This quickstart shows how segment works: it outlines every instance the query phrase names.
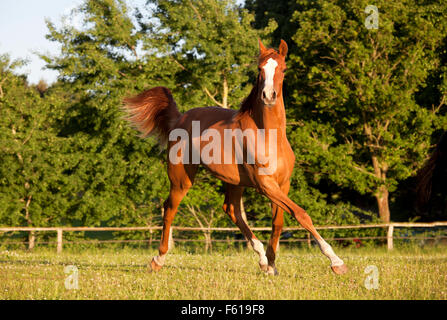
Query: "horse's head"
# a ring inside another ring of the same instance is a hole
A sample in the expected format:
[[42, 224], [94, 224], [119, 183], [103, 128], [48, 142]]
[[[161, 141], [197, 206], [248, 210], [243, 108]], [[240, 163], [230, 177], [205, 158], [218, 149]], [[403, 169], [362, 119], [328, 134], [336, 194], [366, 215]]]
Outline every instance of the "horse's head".
[[258, 80], [260, 100], [267, 106], [272, 106], [276, 104], [278, 97], [282, 95], [282, 88], [286, 66], [285, 59], [288, 49], [286, 42], [282, 39], [278, 51], [271, 49], [267, 49], [259, 39], [260, 53], [258, 63], [258, 69], [259, 71]]

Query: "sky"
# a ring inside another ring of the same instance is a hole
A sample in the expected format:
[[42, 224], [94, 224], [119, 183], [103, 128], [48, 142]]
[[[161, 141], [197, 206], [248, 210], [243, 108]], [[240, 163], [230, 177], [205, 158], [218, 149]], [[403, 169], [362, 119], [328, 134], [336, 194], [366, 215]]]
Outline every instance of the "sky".
[[29, 60], [29, 63], [18, 71], [28, 74], [29, 83], [37, 83], [41, 78], [50, 83], [56, 80], [57, 73], [53, 71], [43, 69], [45, 63], [38, 57], [33, 52], [57, 54], [58, 50], [58, 45], [49, 41], [45, 37], [47, 31], [45, 20], [48, 17], [52, 22], [57, 23], [61, 21], [63, 15], [68, 15], [70, 11], [81, 3], [81, 0], [41, 0], [37, 1], [33, 0], [0, 0], [0, 54], [8, 53], [14, 59], [20, 58]]
[[[45, 69], [45, 62], [38, 57], [34, 52], [56, 55], [59, 51], [59, 45], [44, 38], [48, 31], [44, 19], [48, 19], [57, 25], [61, 22], [63, 15], [67, 16], [73, 9], [81, 4], [83, 0], [0, 0], [0, 54], [9, 54], [12, 59], [28, 59], [28, 64], [17, 72], [27, 74], [29, 82], [33, 84], [38, 83], [40, 79], [44, 79], [49, 84], [55, 81], [57, 77], [57, 72]], [[145, 0], [128, 0], [127, 3], [131, 5], [136, 4], [142, 5]], [[237, 2], [239, 5], [245, 1], [239, 0]]]

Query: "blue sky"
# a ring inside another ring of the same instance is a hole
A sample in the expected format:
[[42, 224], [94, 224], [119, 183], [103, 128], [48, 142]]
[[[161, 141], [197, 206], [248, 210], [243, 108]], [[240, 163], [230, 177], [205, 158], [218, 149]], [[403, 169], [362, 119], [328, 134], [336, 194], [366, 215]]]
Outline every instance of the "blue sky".
[[76, 6], [81, 3], [81, 0], [41, 0], [37, 1], [33, 0], [0, 0], [0, 54], [7, 53], [13, 58], [25, 58], [29, 60], [29, 64], [20, 70], [21, 73], [28, 73], [30, 83], [36, 83], [42, 78], [49, 82], [54, 81], [57, 74], [49, 70], [42, 70], [44, 62], [31, 52], [35, 51], [42, 52], [57, 53], [58, 46], [44, 38], [47, 32], [45, 22], [45, 18], [49, 18], [54, 23], [60, 22], [63, 15], [66, 15]]
[[[14, 59], [20, 58], [26, 59], [30, 62], [18, 72], [28, 74], [29, 83], [37, 83], [41, 78], [50, 83], [56, 80], [57, 73], [53, 71], [44, 69], [45, 63], [32, 52], [58, 54], [58, 45], [47, 40], [45, 37], [47, 30], [45, 23], [46, 17], [58, 25], [64, 15], [68, 15], [72, 9], [80, 5], [84, 0], [0, 0], [0, 54], [8, 53]], [[136, 4], [141, 5], [145, 3], [145, 0], [126, 0], [131, 7]], [[244, 2], [243, 0], [235, 1], [239, 4]]]

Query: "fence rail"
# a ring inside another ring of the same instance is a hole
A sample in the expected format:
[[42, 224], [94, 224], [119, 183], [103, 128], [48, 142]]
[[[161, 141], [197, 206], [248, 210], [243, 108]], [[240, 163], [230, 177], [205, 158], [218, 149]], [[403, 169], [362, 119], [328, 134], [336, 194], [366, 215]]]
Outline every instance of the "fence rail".
[[[393, 237], [395, 228], [416, 228], [447, 227], [447, 221], [442, 222], [420, 223], [402, 223], [402, 222], [378, 224], [338, 226], [315, 226], [317, 230], [357, 229], [376, 228], [387, 228], [387, 236], [375, 237], [357, 237], [339, 238], [325, 239], [328, 240], [343, 240], [366, 239], [387, 239], [387, 248], [391, 251], [394, 247], [394, 239], [410, 238], [413, 239], [423, 239], [420, 237]], [[62, 252], [63, 246], [63, 232], [76, 232], [89, 231], [93, 232], [112, 231], [149, 231], [162, 230], [162, 227], [156, 226], [148, 226], [146, 227], [0, 227], [0, 232], [55, 232], [57, 233], [57, 239], [56, 244], [57, 252]], [[241, 231], [237, 228], [220, 227], [212, 228], [190, 227], [179, 227], [173, 226], [172, 230], [185, 231], [220, 232]], [[148, 240], [107, 240], [101, 241], [95, 240], [89, 241], [79, 241], [83, 243], [92, 242], [142, 242]], [[306, 229], [300, 227], [285, 227], [282, 232], [293, 231], [302, 231]], [[271, 228], [265, 227], [252, 227], [251, 231], [271, 231]], [[310, 244], [310, 236], [306, 239], [293, 239], [284, 241], [293, 242], [306, 241]], [[33, 240], [28, 242], [28, 245], [31, 250], [34, 246], [34, 237], [32, 237]], [[198, 240], [180, 239], [176, 239], [176, 241], [196, 241]], [[425, 239], [432, 239], [435, 237], [422, 237]], [[73, 240], [67, 243], [74, 243]]]

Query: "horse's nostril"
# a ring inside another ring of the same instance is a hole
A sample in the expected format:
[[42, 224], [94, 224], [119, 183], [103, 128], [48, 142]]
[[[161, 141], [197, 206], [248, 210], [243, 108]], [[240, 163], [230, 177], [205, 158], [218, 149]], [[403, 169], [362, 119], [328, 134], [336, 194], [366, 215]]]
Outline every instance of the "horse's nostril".
[[264, 101], [265, 102], [271, 104], [275, 102], [277, 97], [276, 91], [274, 90], [263, 90], [262, 93], [262, 98]]

